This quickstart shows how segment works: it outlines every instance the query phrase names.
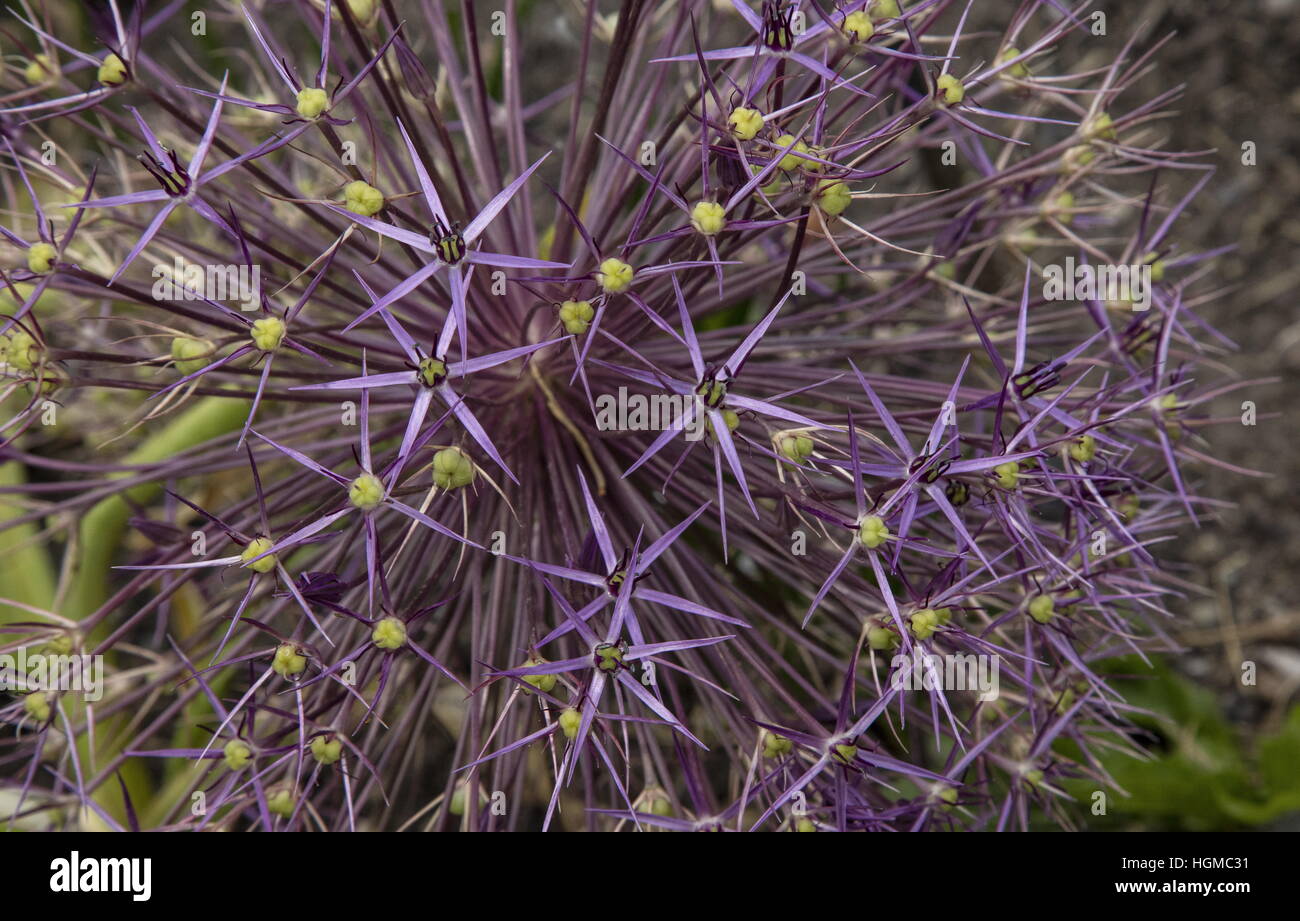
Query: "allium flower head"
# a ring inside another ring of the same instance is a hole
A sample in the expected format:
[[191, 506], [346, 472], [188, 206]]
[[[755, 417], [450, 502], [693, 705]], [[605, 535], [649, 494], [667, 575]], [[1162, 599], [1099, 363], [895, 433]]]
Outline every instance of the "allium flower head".
[[[92, 38], [60, 4], [31, 0], [13, 25], [31, 52], [5, 73], [0, 116], [5, 161], [0, 346], [0, 653], [49, 647], [102, 658], [102, 698], [26, 685], [0, 703], [6, 803], [15, 822], [170, 830], [845, 830], [1000, 829], [1083, 817], [1063, 780], [1108, 782], [1093, 751], [1126, 713], [1100, 662], [1161, 644], [1181, 585], [1161, 564], [1160, 544], [1209, 515], [1206, 401], [1230, 388], [1212, 357], [1230, 344], [1198, 317], [1216, 256], [1180, 245], [1177, 224], [1210, 177], [1199, 157], [1169, 150], [1160, 124], [1178, 94], [1136, 95], [1153, 43], [1137, 29], [1103, 66], [1081, 65], [1085, 3], [1031, 0], [987, 10], [956, 0], [624, 2], [615, 18], [565, 5], [323, 2], [209, 1], [203, 46], [147, 5], [110, 2]], [[1123, 285], [1058, 293], [1066, 260], [1073, 280], [1131, 267]], [[953, 658], [977, 663], [980, 684], [953, 683], [942, 670]]]

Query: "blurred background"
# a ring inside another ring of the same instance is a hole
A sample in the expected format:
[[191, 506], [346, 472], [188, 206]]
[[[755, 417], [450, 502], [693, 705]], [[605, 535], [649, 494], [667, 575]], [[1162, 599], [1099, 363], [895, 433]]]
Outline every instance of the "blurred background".
[[[1187, 616], [1176, 638], [1186, 651], [1164, 658], [1171, 669], [1168, 687], [1151, 689], [1154, 704], [1164, 704], [1175, 725], [1156, 730], [1153, 750], [1161, 757], [1147, 772], [1128, 807], [1115, 803], [1126, 824], [1300, 830], [1300, 599], [1300, 504], [1295, 485], [1300, 474], [1296, 377], [1300, 366], [1300, 316], [1294, 291], [1300, 286], [1300, 212], [1300, 86], [1295, 79], [1300, 53], [1300, 3], [1295, 0], [1154, 0], [1138, 5], [1154, 39], [1176, 33], [1158, 54], [1158, 68], [1145, 79], [1148, 92], [1182, 82], [1185, 93], [1169, 126], [1175, 149], [1207, 150], [1218, 171], [1184, 221], [1179, 235], [1185, 246], [1201, 249], [1235, 245], [1216, 265], [1222, 295], [1196, 308], [1198, 313], [1237, 344], [1239, 351], [1225, 360], [1241, 377], [1259, 382], [1216, 402], [1212, 415], [1240, 419], [1242, 400], [1256, 402], [1258, 425], [1223, 424], [1201, 430], [1219, 459], [1268, 474], [1263, 478], [1213, 473], [1201, 492], [1230, 504], [1165, 552], [1181, 561], [1184, 579], [1205, 590], [1182, 601]], [[1255, 142], [1256, 166], [1242, 165], [1242, 144]], [[1244, 662], [1258, 666], [1255, 685], [1242, 684]], [[1133, 14], [1134, 3], [1102, 3], [1099, 8]]]

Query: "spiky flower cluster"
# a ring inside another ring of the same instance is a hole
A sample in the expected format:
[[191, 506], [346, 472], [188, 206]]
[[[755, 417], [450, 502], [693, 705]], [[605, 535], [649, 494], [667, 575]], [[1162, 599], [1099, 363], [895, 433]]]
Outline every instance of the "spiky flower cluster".
[[[1164, 150], [1161, 119], [1177, 93], [1134, 99], [1133, 82], [1154, 65], [1134, 22], [1113, 22], [1104, 46], [1088, 30], [1087, 5], [1030, 0], [982, 11], [953, 0], [623, 3], [616, 14], [538, 3], [527, 21], [478, 3], [210, 2], [202, 23], [119, 1], [87, 38], [61, 4], [29, 3], [10, 25], [1, 112], [6, 186], [0, 530], [4, 651], [103, 657], [102, 695], [21, 687], [3, 705], [3, 811], [26, 826], [260, 830], [614, 828], [824, 830], [1024, 827], [1045, 816], [1068, 826], [1082, 813], [1061, 782], [1079, 776], [1108, 787], [1091, 750], [1125, 712], [1096, 663], [1159, 637], [1176, 580], [1162, 572], [1155, 547], [1198, 516], [1189, 465], [1212, 463], [1195, 432], [1214, 389], [1197, 361], [1225, 343], [1190, 311], [1208, 257], [1176, 246], [1175, 223], [1209, 175], [1193, 156]], [[1067, 257], [1072, 266], [1145, 270], [1151, 285], [1055, 298], [1046, 283]]]

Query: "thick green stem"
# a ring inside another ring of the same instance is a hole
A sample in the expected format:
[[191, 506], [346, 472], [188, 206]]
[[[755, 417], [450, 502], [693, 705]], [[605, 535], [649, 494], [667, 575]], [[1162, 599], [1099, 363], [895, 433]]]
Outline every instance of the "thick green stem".
[[[107, 596], [111, 561], [120, 544], [131, 509], [121, 495], [115, 495], [98, 502], [82, 520], [77, 541], [78, 553], [68, 594], [61, 610], [66, 616], [81, 619], [93, 613], [102, 605]], [[124, 459], [126, 464], [144, 466], [165, 460], [192, 447], [234, 430], [245, 420], [248, 410], [248, 400], [240, 398], [209, 397], [203, 399], [161, 431], [151, 437]], [[155, 498], [161, 491], [160, 483], [145, 483], [124, 491], [133, 503], [144, 504]]]

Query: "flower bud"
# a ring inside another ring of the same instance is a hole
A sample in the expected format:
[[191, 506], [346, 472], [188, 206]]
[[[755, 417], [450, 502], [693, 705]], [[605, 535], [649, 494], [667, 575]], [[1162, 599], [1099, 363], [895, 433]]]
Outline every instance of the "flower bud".
[[1020, 468], [1018, 462], [1010, 461], [998, 465], [993, 468], [993, 472], [999, 485], [1008, 489], [1013, 489], [1017, 486], [1020, 476], [1019, 472]]

